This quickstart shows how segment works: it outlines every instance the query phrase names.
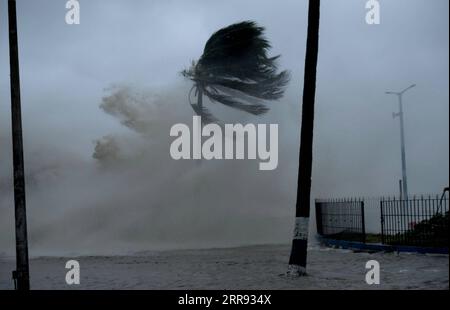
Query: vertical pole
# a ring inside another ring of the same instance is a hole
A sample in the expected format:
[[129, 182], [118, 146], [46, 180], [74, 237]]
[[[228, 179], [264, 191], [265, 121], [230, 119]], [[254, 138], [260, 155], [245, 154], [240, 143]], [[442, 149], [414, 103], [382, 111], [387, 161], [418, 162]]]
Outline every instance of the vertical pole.
[[366, 243], [366, 237], [365, 220], [365, 214], [364, 205], [364, 201], [361, 201], [360, 207], [361, 209], [361, 218], [362, 236], [362, 242], [365, 243]]
[[400, 178], [399, 183], [399, 200], [402, 200], [403, 194], [403, 190], [402, 181]]
[[384, 244], [385, 244], [384, 229], [385, 229], [384, 225], [384, 221], [383, 204], [383, 200], [381, 200], [380, 203], [381, 226], [381, 243]]
[[312, 162], [314, 118], [314, 112], [316, 85], [317, 67], [319, 40], [320, 0], [309, 0], [308, 25], [308, 29], [306, 49], [305, 68], [302, 111], [301, 134], [299, 161], [298, 186], [297, 194], [295, 227], [291, 253], [289, 263], [288, 274], [296, 276], [306, 275], [307, 250], [310, 207]]
[[407, 178], [406, 169], [406, 162], [405, 147], [404, 126], [403, 108], [402, 101], [402, 94], [399, 94], [399, 114], [400, 120], [401, 142], [401, 148], [402, 168], [402, 172], [403, 194], [403, 199], [406, 200], [408, 199]]
[[322, 236], [323, 234], [323, 232], [322, 209], [321, 207], [322, 203], [318, 201], [315, 202], [316, 217], [316, 221], [317, 233]]
[[14, 190], [15, 212], [16, 240], [16, 270], [13, 274], [16, 276], [18, 290], [29, 290], [30, 286], [29, 279], [29, 271], [27, 233], [26, 212], [25, 189], [24, 170], [23, 147], [21, 111], [20, 87], [19, 64], [17, 31], [16, 0], [8, 0], [9, 30], [10, 60], [11, 101], [12, 121], [13, 164], [14, 168]]

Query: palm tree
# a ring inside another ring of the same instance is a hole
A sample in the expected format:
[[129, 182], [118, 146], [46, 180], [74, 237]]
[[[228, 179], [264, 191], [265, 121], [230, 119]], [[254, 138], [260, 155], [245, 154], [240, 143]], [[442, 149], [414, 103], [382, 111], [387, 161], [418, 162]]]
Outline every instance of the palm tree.
[[[218, 102], [232, 108], [241, 110], [254, 115], [260, 115], [266, 113], [269, 109], [259, 100], [278, 100], [283, 96], [285, 87], [290, 79], [288, 71], [277, 72], [277, 59], [281, 56], [268, 57], [267, 52], [271, 46], [268, 40], [264, 38], [264, 28], [259, 26], [254, 21], [244, 21], [221, 29], [213, 34], [206, 43], [203, 54], [197, 62], [193, 61], [191, 67], [187, 70], [182, 71], [183, 76], [193, 81], [194, 85], [189, 93], [189, 101], [196, 114], [201, 116], [205, 122], [212, 122], [218, 120], [203, 106], [203, 94], [213, 102]], [[191, 104], [190, 97], [193, 89], [197, 98], [197, 104]]]
[[300, 150], [299, 159], [298, 187], [296, 209], [296, 219], [291, 253], [289, 263], [289, 274], [299, 276], [306, 275], [307, 248], [310, 205], [312, 161], [314, 115], [315, 96], [316, 86], [316, 75], [318, 54], [319, 40], [320, 0], [309, 0], [308, 27], [305, 64], [304, 87], [302, 113]]

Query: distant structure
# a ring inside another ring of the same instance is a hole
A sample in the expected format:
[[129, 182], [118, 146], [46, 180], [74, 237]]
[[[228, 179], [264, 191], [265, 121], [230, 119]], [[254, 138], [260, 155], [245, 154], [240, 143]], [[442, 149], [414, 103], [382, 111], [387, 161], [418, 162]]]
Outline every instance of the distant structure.
[[385, 94], [391, 95], [395, 95], [398, 97], [399, 107], [399, 113], [393, 113], [394, 118], [398, 116], [400, 119], [400, 125], [401, 145], [401, 149], [402, 171], [402, 185], [403, 189], [402, 198], [406, 200], [408, 199], [408, 188], [406, 168], [405, 142], [404, 131], [404, 123], [402, 97], [405, 92], [416, 86], [416, 83], [399, 92], [395, 92], [389, 91]]

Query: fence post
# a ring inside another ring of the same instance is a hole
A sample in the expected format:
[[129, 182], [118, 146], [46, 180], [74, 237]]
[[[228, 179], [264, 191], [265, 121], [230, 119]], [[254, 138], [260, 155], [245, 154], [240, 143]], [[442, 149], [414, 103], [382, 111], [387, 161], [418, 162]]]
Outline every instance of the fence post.
[[380, 205], [381, 221], [381, 243], [384, 244], [385, 244], [384, 227], [384, 221], [383, 204], [383, 200], [380, 200]]
[[366, 243], [366, 237], [365, 222], [365, 218], [364, 205], [364, 201], [361, 201], [361, 213], [362, 229], [362, 242], [365, 243]]

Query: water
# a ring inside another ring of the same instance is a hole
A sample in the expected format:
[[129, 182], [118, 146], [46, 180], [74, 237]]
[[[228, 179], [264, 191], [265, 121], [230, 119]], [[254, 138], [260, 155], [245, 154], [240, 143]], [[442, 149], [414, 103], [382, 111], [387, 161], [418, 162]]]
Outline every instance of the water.
[[[428, 255], [409, 253], [355, 253], [349, 250], [332, 249], [315, 246], [309, 249], [308, 266], [308, 277], [294, 278], [285, 276], [290, 247], [286, 245], [265, 245], [234, 248], [217, 249], [141, 252], [133, 255], [121, 256], [43, 257], [30, 259], [31, 279], [32, 289], [449, 289], [449, 255]], [[68, 286], [65, 282], [65, 263], [70, 259], [76, 259], [81, 265], [81, 282], [79, 286]], [[378, 260], [381, 268], [381, 284], [369, 286], [365, 281], [365, 262], [373, 259]], [[10, 258], [0, 258], [0, 289], [13, 289], [10, 279], [11, 271], [14, 267], [14, 261]]]

